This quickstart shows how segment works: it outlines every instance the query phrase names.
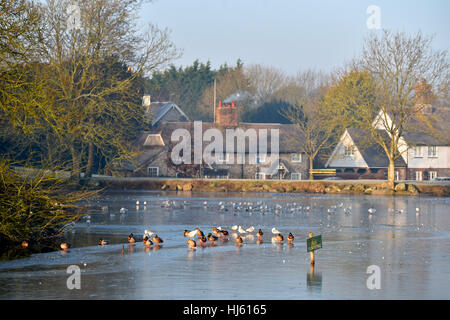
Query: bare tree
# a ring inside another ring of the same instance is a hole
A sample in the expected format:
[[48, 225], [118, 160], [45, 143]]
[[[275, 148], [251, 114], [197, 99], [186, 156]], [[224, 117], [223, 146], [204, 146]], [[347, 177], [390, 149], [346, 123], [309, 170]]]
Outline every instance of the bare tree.
[[[425, 78], [436, 94], [448, 94], [449, 65], [446, 51], [432, 50], [432, 37], [423, 36], [421, 32], [411, 36], [401, 32], [393, 33], [385, 30], [380, 37], [373, 34], [366, 39], [361, 57], [356, 64], [362, 70], [367, 70], [375, 81], [376, 96], [377, 100], [376, 105], [379, 111], [379, 115], [375, 120], [370, 112], [362, 112], [358, 115], [362, 118], [358, 122], [360, 127], [366, 128], [370, 131], [372, 139], [382, 147], [389, 159], [388, 180], [390, 187], [394, 188], [395, 172], [395, 160], [400, 157], [404, 149], [402, 138], [403, 133], [407, 130], [410, 120], [420, 113], [425, 105], [417, 104], [414, 90], [421, 78]], [[387, 141], [379, 129], [384, 129], [391, 138]]]

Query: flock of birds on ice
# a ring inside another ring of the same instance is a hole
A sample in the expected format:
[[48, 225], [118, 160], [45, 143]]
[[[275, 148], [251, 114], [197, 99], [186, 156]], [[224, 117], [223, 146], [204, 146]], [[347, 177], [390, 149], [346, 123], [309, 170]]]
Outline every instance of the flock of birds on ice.
[[[189, 248], [195, 249], [198, 246], [213, 245], [217, 241], [228, 241], [231, 234], [238, 246], [244, 243], [244, 239], [248, 238], [253, 239], [255, 230], [254, 226], [246, 228], [240, 225], [234, 225], [230, 227], [212, 227], [210, 232], [205, 236], [204, 232], [198, 228], [191, 230], [184, 230], [183, 235], [188, 238], [186, 242]], [[309, 212], [312, 206], [302, 206], [296, 203], [288, 203], [283, 206], [277, 203], [273, 206], [269, 206], [268, 204], [261, 201], [253, 202], [246, 201], [236, 202], [231, 201], [224, 203], [222, 200], [217, 203], [209, 203], [204, 200], [203, 205], [204, 209], [211, 208], [224, 212], [231, 210], [235, 212], [246, 212], [251, 215], [254, 211], [263, 214], [273, 210], [276, 215], [285, 212], [292, 212], [304, 211]], [[154, 232], [149, 230], [145, 230], [142, 239], [143, 244], [147, 247], [154, 245], [159, 246], [165, 241]], [[187, 201], [179, 202], [172, 200], [163, 200], [160, 207], [172, 209], [181, 209], [190, 203]], [[328, 215], [335, 214], [339, 208], [347, 215], [351, 215], [352, 211], [352, 206], [344, 206], [344, 202], [327, 208]], [[284, 236], [275, 227], [271, 229], [272, 237], [272, 243], [284, 243]], [[136, 201], [136, 210], [139, 210], [142, 204], [145, 211], [147, 208], [147, 201]], [[261, 243], [264, 232], [260, 228], [256, 233], [257, 243]], [[406, 209], [397, 209], [389, 208], [388, 213], [400, 214], [404, 213]], [[131, 233], [128, 237], [128, 243], [134, 243], [137, 241], [135, 236]], [[368, 208], [369, 219], [378, 211], [374, 208]], [[290, 232], [287, 238], [288, 244], [292, 244], [294, 240], [294, 235]], [[128, 208], [122, 207], [119, 211], [121, 217], [127, 214]], [[108, 240], [99, 238], [98, 245], [108, 245]], [[64, 241], [61, 245], [61, 249], [66, 250], [70, 245]], [[86, 224], [90, 225], [90, 216], [85, 216]], [[100, 210], [105, 211], [109, 210], [108, 206], [102, 206]], [[416, 215], [419, 215], [420, 208], [416, 207]], [[113, 212], [110, 216], [115, 216]], [[323, 209], [322, 205], [319, 209]]]

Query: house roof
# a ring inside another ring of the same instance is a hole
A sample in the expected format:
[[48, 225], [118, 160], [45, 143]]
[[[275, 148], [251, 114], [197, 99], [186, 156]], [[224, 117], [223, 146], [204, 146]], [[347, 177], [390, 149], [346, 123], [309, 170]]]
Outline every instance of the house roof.
[[153, 120], [152, 121], [152, 125], [153, 127], [156, 123], [160, 121], [163, 116], [173, 108], [177, 110], [181, 114], [189, 121], [189, 117], [183, 112], [181, 108], [177, 106], [174, 102], [168, 101], [170, 102], [152, 102], [145, 112], [147, 117], [148, 117]]
[[[389, 161], [387, 156], [383, 148], [377, 143], [372, 142], [370, 139], [370, 134], [369, 130], [362, 129], [356, 128], [348, 128], [347, 131], [364, 160], [367, 164], [369, 168], [385, 168], [389, 166]], [[377, 130], [379, 135], [384, 139], [386, 143], [389, 143], [390, 138], [386, 131], [381, 129]], [[395, 167], [406, 167], [406, 163], [400, 155], [395, 161]]]
[[450, 108], [434, 108], [433, 113], [425, 115], [421, 113], [410, 120], [407, 127], [409, 128], [413, 128], [413, 130], [406, 130], [402, 135], [408, 144], [417, 145], [450, 146]]
[[[295, 125], [285, 124], [248, 123], [240, 123], [238, 128], [248, 133], [253, 131], [257, 139], [266, 129], [267, 137], [267, 153], [271, 153], [272, 149], [271, 142], [271, 129], [279, 129], [279, 153], [299, 153], [301, 149], [300, 146], [303, 140], [301, 135], [297, 130]], [[142, 132], [135, 145], [140, 148], [149, 147], [144, 144], [150, 134], [160, 134], [165, 145], [171, 144], [171, 137], [173, 132], [177, 129], [184, 129], [188, 131], [191, 137], [191, 146], [194, 147], [194, 122], [167, 122], [162, 125], [149, 131]], [[226, 152], [226, 133], [227, 128], [221, 126], [216, 123], [210, 122], [202, 122], [202, 135], [209, 129], [217, 129], [222, 133], [223, 141], [223, 151]], [[246, 138], [245, 149], [245, 153], [249, 153], [250, 150], [248, 140]], [[237, 149], [238, 151], [236, 138], [233, 146], [236, 153]], [[211, 143], [210, 142], [203, 141], [203, 148]], [[234, 130], [235, 128], [230, 128]]]

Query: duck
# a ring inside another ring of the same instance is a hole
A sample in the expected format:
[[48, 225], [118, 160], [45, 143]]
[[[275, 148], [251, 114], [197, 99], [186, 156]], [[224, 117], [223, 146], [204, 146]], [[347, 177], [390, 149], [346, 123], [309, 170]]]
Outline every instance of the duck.
[[237, 228], [240, 226], [237, 225], [235, 225], [230, 228], [235, 231], [239, 229]]
[[273, 234], [278, 234], [281, 232], [279, 231], [275, 228], [271, 228], [273, 229], [271, 230]]
[[98, 244], [99, 245], [107, 245], [108, 243], [108, 241], [104, 239], [99, 239]]
[[213, 235], [211, 234], [213, 233], [208, 233], [207, 238], [209, 241], [213, 242], [217, 240], [219, 238]]
[[294, 235], [293, 237], [292, 233], [289, 233], [288, 237], [287, 238], [289, 242], [293, 242], [294, 240]]
[[257, 233], [257, 236], [259, 239], [262, 238], [263, 234], [262, 230], [260, 228]]
[[147, 237], [146, 236], [143, 240], [144, 245], [148, 247], [152, 245], [154, 243]]
[[164, 242], [162, 238], [158, 237], [158, 235], [155, 235], [153, 239], [153, 240], [157, 245], [162, 243]]
[[195, 229], [191, 231], [185, 230], [184, 232], [184, 236], [187, 237], [191, 238], [196, 237], [194, 236], [198, 234], [196, 229]]
[[60, 248], [63, 250], [67, 250], [70, 246], [70, 244], [66, 242], [63, 242], [60, 244]]
[[133, 233], [131, 233], [128, 237], [128, 242], [131, 243], [135, 243], [135, 239]]
[[237, 242], [235, 243], [242, 244], [243, 242], [243, 241], [242, 237], [238, 236], [239, 237], [236, 237], [235, 241]]
[[22, 248], [27, 248], [29, 244], [28, 243], [28, 242], [24, 240], [24, 242], [23, 240], [21, 244]]
[[238, 228], [238, 232], [242, 234], [246, 233], [246, 229], [245, 231], [240, 225]]
[[216, 227], [213, 227], [212, 229], [212, 233], [217, 236], [220, 232], [220, 229]]
[[368, 211], [371, 215], [372, 214], [376, 212], [376, 209], [372, 208], [369, 208]]
[[199, 238], [200, 244], [206, 244], [207, 240], [207, 239], [204, 235], [200, 237]]
[[146, 237], [146, 236], [150, 238], [150, 237], [155, 233], [149, 230], [145, 230], [144, 233], [143, 238]]
[[281, 243], [282, 242], [284, 241], [284, 238], [279, 232], [276, 237], [277, 241]]
[[196, 242], [194, 240], [190, 239], [189, 240], [188, 238], [187, 243], [190, 249], [191, 248], [196, 248]]
[[204, 234], [198, 227], [193, 230], [196, 230], [198, 236], [203, 237], [204, 235]]
[[220, 230], [220, 236], [221, 240], [225, 241], [226, 239], [227, 241], [227, 238], [229, 234], [230, 233], [226, 230], [222, 230], [221, 232]]

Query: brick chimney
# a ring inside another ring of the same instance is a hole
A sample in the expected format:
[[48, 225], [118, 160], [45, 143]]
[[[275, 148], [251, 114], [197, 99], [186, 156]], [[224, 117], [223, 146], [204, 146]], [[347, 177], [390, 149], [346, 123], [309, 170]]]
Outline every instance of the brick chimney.
[[420, 109], [421, 110], [423, 114], [431, 114], [432, 112], [432, 96], [431, 85], [426, 83], [425, 78], [424, 80], [421, 76], [419, 83], [414, 87], [416, 103], [416, 107]]
[[221, 126], [226, 127], [234, 127], [238, 126], [238, 111], [236, 107], [235, 102], [233, 102], [230, 104], [226, 105], [219, 101], [219, 105], [216, 111], [216, 123]]

